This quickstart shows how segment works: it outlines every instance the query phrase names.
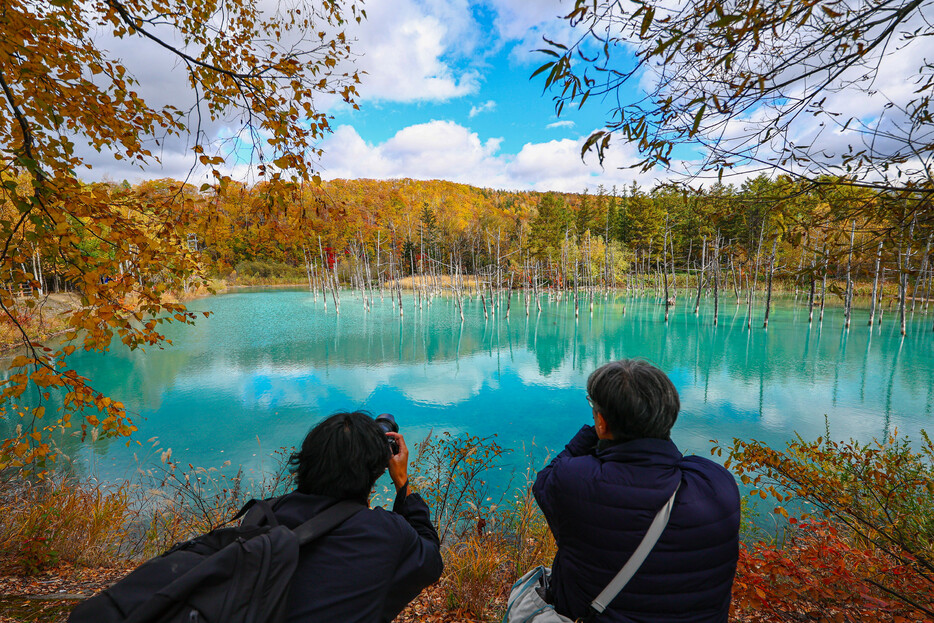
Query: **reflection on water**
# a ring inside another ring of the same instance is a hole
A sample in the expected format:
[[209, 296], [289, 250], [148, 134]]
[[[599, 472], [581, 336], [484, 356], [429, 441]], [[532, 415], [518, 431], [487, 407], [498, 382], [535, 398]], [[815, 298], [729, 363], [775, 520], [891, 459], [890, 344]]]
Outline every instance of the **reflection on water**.
[[[721, 301], [719, 327], [712, 326], [712, 303], [695, 316], [692, 301], [680, 300], [666, 326], [663, 307], [651, 299], [597, 298], [592, 315], [583, 310], [575, 321], [572, 303], [543, 299], [543, 311], [526, 316], [524, 306], [513, 299], [511, 318], [484, 318], [480, 301], [465, 301], [463, 324], [451, 299], [436, 299], [432, 305], [416, 311], [410, 296], [402, 320], [388, 299], [375, 301], [369, 314], [346, 292], [339, 317], [322, 309], [308, 292], [279, 290], [230, 294], [193, 302], [191, 308], [214, 311], [209, 319], [170, 331], [174, 345], [144, 353], [116, 349], [105, 355], [75, 354], [72, 364], [136, 415], [140, 441], [156, 436], [182, 462], [214, 466], [226, 460], [256, 468], [274, 448], [295, 445], [314, 422], [337, 409], [358, 408], [395, 413], [407, 437], [418, 439], [434, 428], [498, 436], [502, 446], [557, 450], [591, 415], [583, 394], [586, 376], [607, 360], [642, 356], [668, 372], [681, 394], [682, 411], [672, 437], [683, 451], [708, 455], [711, 439], [753, 438], [776, 444], [798, 433], [809, 439], [825, 432], [825, 413], [833, 437], [869, 439], [895, 430], [914, 435], [929, 424], [934, 406], [934, 340], [928, 315], [914, 317], [903, 340], [890, 314], [881, 328], [867, 329], [865, 313], [855, 312], [851, 331], [844, 332], [841, 311], [829, 308], [822, 325], [807, 323], [807, 310], [790, 300], [778, 301], [767, 329], [745, 330], [745, 308]], [[141, 448], [101, 440], [93, 447], [71, 447], [105, 478], [127, 474]]]

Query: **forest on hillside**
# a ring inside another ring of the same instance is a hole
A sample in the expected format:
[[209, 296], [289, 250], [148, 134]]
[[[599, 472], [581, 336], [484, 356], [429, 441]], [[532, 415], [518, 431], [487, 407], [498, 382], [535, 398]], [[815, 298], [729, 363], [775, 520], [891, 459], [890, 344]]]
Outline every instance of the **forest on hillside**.
[[[355, 286], [415, 274], [479, 275], [499, 287], [529, 285], [534, 278], [541, 287], [629, 287], [635, 277], [669, 272], [675, 286], [681, 273], [711, 273], [722, 288], [738, 291], [764, 286], [768, 274], [792, 279], [803, 287], [830, 278], [829, 290], [844, 299], [852, 295], [848, 283], [858, 280], [896, 283], [909, 298], [926, 299], [931, 287], [931, 243], [934, 220], [913, 208], [917, 198], [842, 184], [799, 186], [784, 177], [774, 181], [761, 175], [738, 186], [717, 184], [707, 189], [691, 190], [669, 186], [605, 188], [575, 194], [489, 190], [445, 181], [389, 180], [335, 180], [316, 186], [227, 183], [199, 188], [167, 179], [136, 184], [100, 184], [94, 192], [107, 192], [113, 204], [130, 206], [163, 227], [153, 230], [176, 237], [176, 247], [192, 261], [187, 270], [192, 281], [200, 272], [207, 276], [312, 281], [324, 275]], [[54, 239], [30, 240], [25, 234], [19, 241], [33, 265], [23, 267], [40, 291], [69, 288]], [[160, 266], [145, 265], [146, 276], [129, 261], [110, 268], [143, 279], [159, 279]], [[114, 256], [91, 230], [81, 243], [87, 255]], [[115, 277], [102, 272], [102, 282]]]

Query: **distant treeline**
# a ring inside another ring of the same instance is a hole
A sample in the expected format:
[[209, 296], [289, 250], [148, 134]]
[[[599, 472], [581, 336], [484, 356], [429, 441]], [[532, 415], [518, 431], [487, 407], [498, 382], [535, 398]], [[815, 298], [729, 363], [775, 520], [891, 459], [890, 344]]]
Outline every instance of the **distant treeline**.
[[[335, 180], [316, 186], [223, 183], [199, 188], [172, 180], [102, 185], [114, 198], [135, 206], [166, 205], [176, 221], [170, 224], [187, 252], [196, 254], [207, 275], [226, 277], [236, 272], [247, 278], [301, 280], [326, 273], [346, 283], [355, 279], [372, 281], [423, 273], [485, 275], [498, 287], [529, 285], [533, 278], [543, 287], [629, 287], [649, 276], [692, 274], [710, 287], [710, 274], [721, 288], [739, 291], [764, 287], [770, 277], [793, 279], [804, 288], [829, 278], [831, 291], [845, 299], [853, 294], [848, 284], [857, 280], [897, 283], [907, 297], [926, 298], [930, 290], [932, 219], [925, 198], [830, 182], [805, 184], [759, 176], [738, 186], [717, 184], [699, 191], [662, 185], [650, 190], [635, 185], [574, 193], [498, 191], [442, 181], [390, 180]], [[57, 278], [55, 245], [34, 240], [30, 252], [37, 281], [46, 290], [68, 288]], [[86, 253], [107, 253], [107, 249], [88, 235]], [[116, 267], [120, 272], [137, 270], [127, 261]]]

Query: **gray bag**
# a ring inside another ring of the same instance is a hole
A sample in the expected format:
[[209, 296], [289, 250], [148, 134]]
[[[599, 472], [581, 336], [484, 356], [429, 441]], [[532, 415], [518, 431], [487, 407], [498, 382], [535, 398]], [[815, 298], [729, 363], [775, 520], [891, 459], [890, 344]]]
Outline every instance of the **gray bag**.
[[[570, 619], [556, 612], [553, 605], [547, 603], [543, 597], [547, 590], [550, 577], [550, 567], [538, 566], [521, 577], [514, 585], [510, 592], [503, 623], [575, 623]], [[600, 594], [591, 602], [589, 614], [586, 618], [591, 620], [601, 614], [625, 586], [642, 564], [658, 540], [668, 523], [676, 495], [680, 487], [680, 483], [664, 506], [658, 512], [640, 544], [617, 574]]]

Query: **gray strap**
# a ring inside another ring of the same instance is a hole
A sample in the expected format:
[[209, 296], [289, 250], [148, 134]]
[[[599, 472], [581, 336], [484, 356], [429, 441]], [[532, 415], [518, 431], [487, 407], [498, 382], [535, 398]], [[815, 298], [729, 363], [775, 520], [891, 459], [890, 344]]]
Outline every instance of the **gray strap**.
[[640, 567], [657, 542], [668, 523], [677, 492], [680, 488], [680, 481], [678, 486], [667, 502], [658, 512], [640, 544], [622, 568], [608, 585], [591, 603], [591, 608], [601, 614], [625, 586]]

